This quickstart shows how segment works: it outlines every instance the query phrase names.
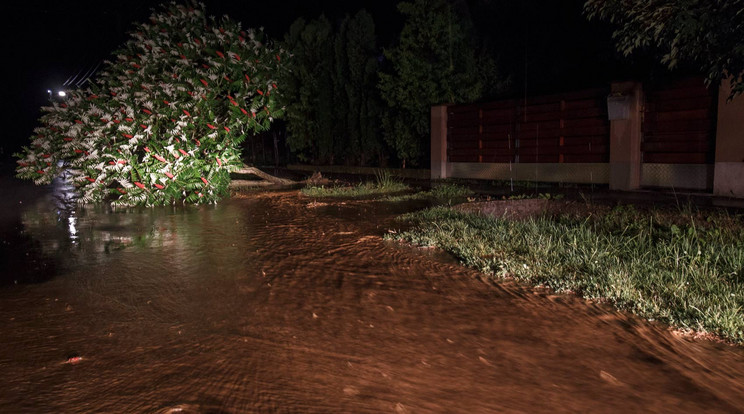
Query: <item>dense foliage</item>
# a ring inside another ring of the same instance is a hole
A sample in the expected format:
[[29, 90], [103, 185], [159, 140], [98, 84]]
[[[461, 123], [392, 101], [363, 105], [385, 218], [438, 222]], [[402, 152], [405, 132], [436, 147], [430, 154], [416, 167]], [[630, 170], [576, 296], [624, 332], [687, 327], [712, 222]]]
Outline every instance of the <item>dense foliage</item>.
[[585, 11], [590, 19], [606, 20], [617, 26], [613, 36], [616, 41], [618, 50], [627, 55], [641, 49], [652, 49], [660, 55], [660, 61], [673, 69], [679, 62], [690, 62], [697, 65], [711, 83], [716, 84], [723, 78], [732, 77], [732, 98], [744, 91], [744, 0], [588, 0], [585, 4]]
[[285, 87], [282, 94], [287, 109], [288, 145], [301, 161], [325, 164], [383, 165], [391, 161], [400, 165], [420, 165], [427, 157], [426, 144], [429, 138], [430, 107], [437, 104], [471, 102], [479, 99], [494, 89], [498, 79], [495, 63], [476, 43], [470, 19], [455, 11], [454, 2], [449, 0], [417, 0], [397, 5], [406, 20], [397, 45], [381, 53], [375, 42], [374, 24], [368, 13], [362, 11], [353, 17], [346, 17], [336, 28], [324, 17], [308, 22], [300, 18], [292, 26], [285, 39], [285, 47], [294, 57], [282, 83]]
[[385, 50], [385, 55], [392, 67], [390, 72], [381, 74], [380, 88], [387, 107], [383, 120], [385, 139], [394, 149], [404, 167], [408, 160], [413, 164], [419, 163], [425, 152], [425, 146], [429, 139], [430, 106], [438, 104], [472, 102], [478, 100], [493, 87], [496, 71], [495, 62], [486, 55], [477, 53], [470, 21], [455, 11], [450, 0], [415, 0], [411, 2], [402, 2], [397, 6], [406, 19], [399, 42], [395, 47]]
[[285, 72], [281, 83], [286, 86], [282, 94], [285, 106], [288, 125], [288, 144], [300, 160], [327, 164], [342, 163], [365, 165], [379, 159], [382, 147], [378, 124], [381, 101], [376, 87], [379, 64], [376, 58], [377, 50], [374, 24], [370, 15], [363, 10], [352, 17], [346, 16], [336, 29], [324, 16], [308, 22], [301, 18], [293, 23], [285, 39], [285, 47], [292, 53], [291, 70]]
[[46, 107], [29, 145], [18, 156], [18, 176], [44, 185], [64, 172], [75, 185], [83, 202], [107, 201], [119, 206], [214, 202], [227, 192], [230, 169], [242, 164], [238, 145], [248, 134], [267, 129], [274, 117], [282, 116], [282, 108], [277, 105], [277, 83], [283, 51], [271, 45], [260, 30], [241, 30], [240, 24], [225, 17], [218, 19], [205, 17], [204, 5], [195, 3], [186, 6], [170, 4], [153, 13], [149, 22], [136, 25], [130, 39], [97, 76], [96, 80], [83, 89], [69, 90], [65, 99]]

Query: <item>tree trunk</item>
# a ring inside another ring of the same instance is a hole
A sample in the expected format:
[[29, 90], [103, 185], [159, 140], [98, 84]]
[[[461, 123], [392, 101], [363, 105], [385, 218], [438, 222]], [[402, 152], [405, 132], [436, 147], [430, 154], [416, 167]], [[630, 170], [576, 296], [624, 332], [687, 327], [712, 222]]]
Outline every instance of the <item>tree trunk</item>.
[[256, 164], [256, 160], [255, 141], [255, 136], [252, 136], [250, 139], [251, 152], [252, 156], [252, 164], [254, 165]]
[[273, 176], [262, 171], [254, 167], [249, 166], [244, 164], [242, 168], [233, 171], [234, 173], [241, 174], [251, 174], [270, 182], [275, 184], [286, 185], [296, 184], [294, 181]]
[[261, 165], [266, 165], [266, 158], [265, 139], [265, 135], [263, 132], [261, 135], [261, 154], [262, 156]]
[[279, 165], [279, 161], [278, 136], [278, 132], [274, 130], [273, 134], [274, 154], [274, 161], [275, 169], [278, 169]]

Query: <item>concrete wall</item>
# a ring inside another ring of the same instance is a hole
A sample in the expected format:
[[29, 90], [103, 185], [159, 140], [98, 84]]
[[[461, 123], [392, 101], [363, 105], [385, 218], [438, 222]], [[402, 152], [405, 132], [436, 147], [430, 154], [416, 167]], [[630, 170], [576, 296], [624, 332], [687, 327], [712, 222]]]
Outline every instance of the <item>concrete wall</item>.
[[643, 163], [641, 166], [641, 187], [654, 187], [706, 191], [713, 188], [713, 181], [714, 173], [712, 164], [675, 164]]
[[607, 184], [609, 180], [609, 165], [605, 163], [515, 163], [511, 164], [501, 163], [470, 163], [454, 162], [448, 164], [448, 176], [454, 178], [469, 178], [495, 180], [533, 181], [544, 182], [598, 184]]

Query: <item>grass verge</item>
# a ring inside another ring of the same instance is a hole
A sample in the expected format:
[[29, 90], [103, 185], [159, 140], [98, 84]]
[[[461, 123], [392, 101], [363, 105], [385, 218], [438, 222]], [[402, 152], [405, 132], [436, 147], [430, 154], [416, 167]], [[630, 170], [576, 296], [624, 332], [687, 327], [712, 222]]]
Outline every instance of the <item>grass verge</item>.
[[309, 197], [322, 198], [328, 197], [331, 198], [360, 198], [384, 194], [388, 194], [411, 190], [408, 185], [395, 179], [388, 173], [384, 171], [378, 171], [375, 182], [365, 182], [351, 186], [336, 186], [332, 187], [318, 186], [309, 186], [301, 189], [302, 194]]
[[587, 298], [606, 300], [622, 310], [630, 311], [648, 319], [656, 319], [676, 327], [712, 333], [738, 343], [744, 343], [744, 223], [741, 218], [721, 213], [706, 217], [694, 212], [665, 214], [658, 211], [640, 212], [632, 208], [620, 208], [599, 216], [579, 217], [573, 216], [539, 217], [523, 221], [513, 221], [460, 212], [444, 207], [437, 207], [399, 217], [411, 224], [410, 230], [387, 237], [418, 245], [435, 246], [450, 252], [466, 265], [497, 276], [512, 277], [535, 284], [546, 285], [558, 291], [573, 291]]
[[398, 202], [420, 200], [431, 200], [444, 204], [451, 205], [455, 203], [463, 202], [474, 193], [466, 187], [452, 183], [442, 183], [444, 184], [437, 185], [426, 191], [421, 191], [411, 194], [389, 196], [384, 199], [385, 201]]

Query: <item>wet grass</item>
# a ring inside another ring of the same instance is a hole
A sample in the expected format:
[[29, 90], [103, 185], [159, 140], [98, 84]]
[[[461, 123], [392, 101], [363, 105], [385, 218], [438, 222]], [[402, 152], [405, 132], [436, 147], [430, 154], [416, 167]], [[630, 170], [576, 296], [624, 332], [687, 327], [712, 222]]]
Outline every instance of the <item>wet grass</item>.
[[537, 285], [545, 285], [557, 291], [571, 291], [588, 298], [610, 301], [621, 310], [630, 311], [645, 318], [658, 320], [680, 328], [712, 333], [738, 343], [744, 342], [744, 218], [721, 212], [707, 214], [691, 209], [672, 211], [651, 210], [642, 212], [631, 207], [616, 208], [605, 214], [584, 216], [544, 216], [521, 221], [513, 221], [460, 212], [444, 207], [437, 207], [405, 215], [399, 218], [412, 224], [410, 230], [387, 237], [424, 246], [435, 246], [450, 252], [466, 265], [497, 276], [512, 277]]
[[360, 183], [355, 185], [337, 186], [308, 186], [300, 190], [302, 194], [309, 197], [320, 198], [361, 198], [401, 192], [411, 190], [408, 185], [396, 179], [385, 171], [379, 171], [376, 175], [374, 183], [370, 181]]
[[469, 188], [453, 183], [445, 183], [435, 186], [427, 191], [421, 191], [411, 194], [388, 196], [383, 201], [399, 202], [421, 200], [430, 200], [438, 203], [450, 205], [466, 201], [466, 199], [474, 193]]

